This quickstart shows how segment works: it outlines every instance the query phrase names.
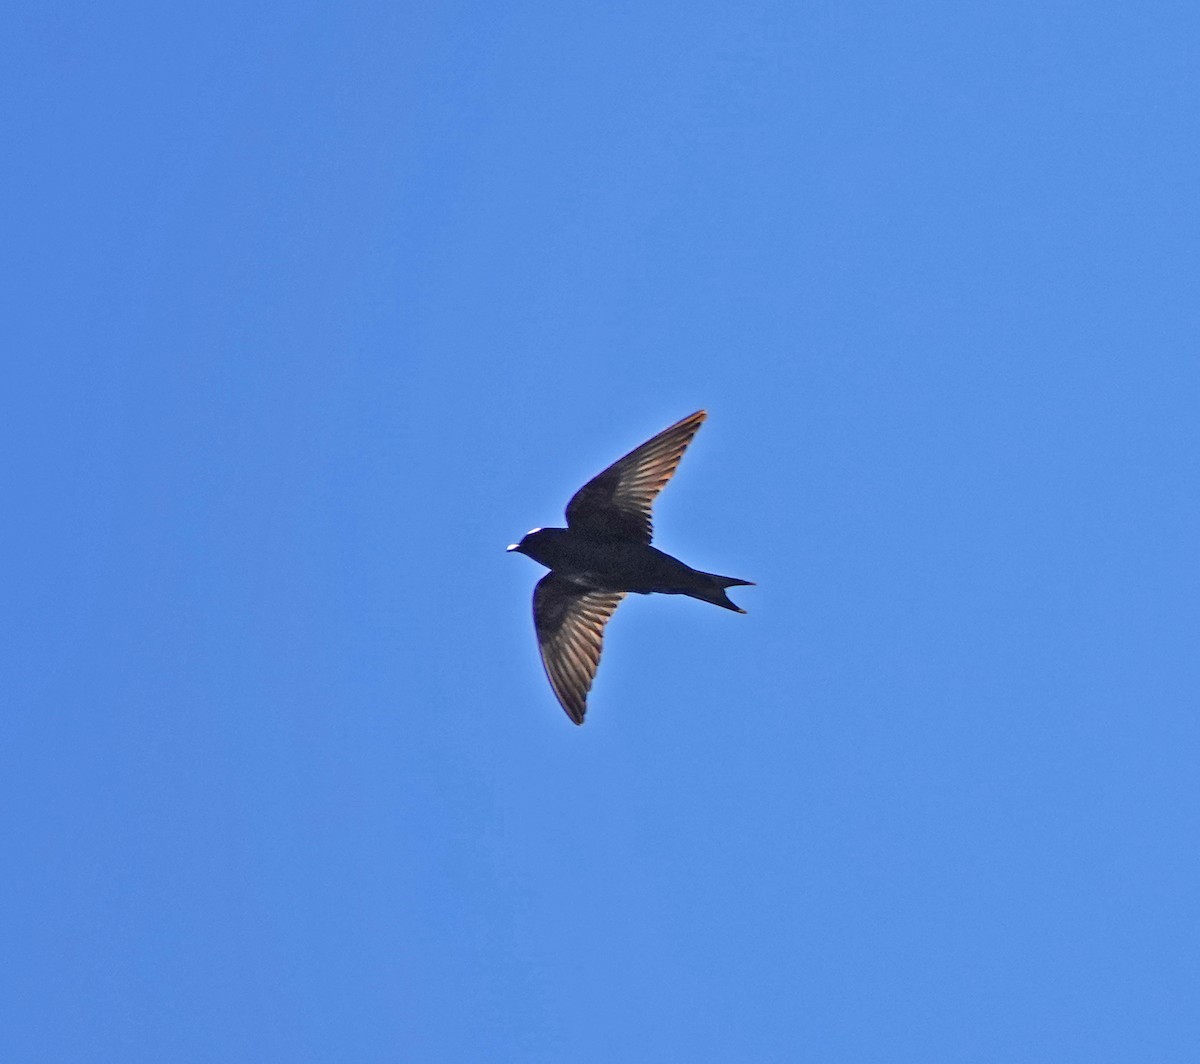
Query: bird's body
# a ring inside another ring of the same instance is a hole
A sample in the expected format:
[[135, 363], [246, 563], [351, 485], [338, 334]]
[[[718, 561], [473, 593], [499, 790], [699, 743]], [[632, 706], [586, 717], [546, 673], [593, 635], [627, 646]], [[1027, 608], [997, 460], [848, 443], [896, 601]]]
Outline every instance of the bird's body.
[[567, 528], [544, 528], [528, 533], [517, 549], [551, 570], [561, 579], [584, 590], [649, 594], [679, 594], [710, 602], [738, 612], [744, 612], [724, 595], [724, 588], [750, 582], [698, 571], [655, 547], [629, 539], [597, 537]]
[[685, 595], [741, 613], [746, 612], [729, 600], [724, 589], [752, 582], [699, 571], [650, 545], [652, 537], [651, 507], [655, 497], [676, 469], [683, 453], [707, 415], [700, 410], [658, 434], [592, 479], [574, 495], [566, 508], [567, 528], [537, 528], [508, 549], [527, 555], [551, 571], [538, 582], [534, 594], [534, 618], [543, 664], [557, 697], [573, 722], [583, 724], [587, 698], [599, 661], [605, 625], [626, 593]]

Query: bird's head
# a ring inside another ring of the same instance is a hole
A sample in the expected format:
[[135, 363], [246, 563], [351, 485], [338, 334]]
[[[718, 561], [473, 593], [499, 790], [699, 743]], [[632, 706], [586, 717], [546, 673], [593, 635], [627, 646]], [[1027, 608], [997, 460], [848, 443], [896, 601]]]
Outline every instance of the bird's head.
[[562, 530], [554, 529], [536, 528], [527, 533], [519, 542], [508, 546], [507, 551], [520, 553], [537, 560], [542, 560], [542, 555], [554, 538]]
[[519, 542], [511, 544], [505, 549], [509, 552], [514, 552], [528, 554], [530, 546], [536, 542], [536, 537], [543, 529], [537, 528], [527, 533]]

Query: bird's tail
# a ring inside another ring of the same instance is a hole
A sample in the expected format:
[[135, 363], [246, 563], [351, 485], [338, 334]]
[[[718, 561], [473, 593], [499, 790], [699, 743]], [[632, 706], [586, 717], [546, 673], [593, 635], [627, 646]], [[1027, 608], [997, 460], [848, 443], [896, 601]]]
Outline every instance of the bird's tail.
[[693, 597], [743, 614], [747, 612], [738, 606], [730, 600], [725, 592], [726, 588], [737, 586], [754, 586], [754, 582], [710, 573], [698, 573], [697, 575], [703, 578], [704, 584], [692, 592]]

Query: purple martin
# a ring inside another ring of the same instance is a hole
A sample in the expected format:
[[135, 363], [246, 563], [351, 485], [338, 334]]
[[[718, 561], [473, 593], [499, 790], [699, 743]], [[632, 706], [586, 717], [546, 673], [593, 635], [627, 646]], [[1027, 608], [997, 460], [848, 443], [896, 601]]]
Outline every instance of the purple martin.
[[566, 508], [567, 528], [537, 528], [506, 549], [524, 554], [551, 570], [536, 585], [533, 597], [533, 615], [542, 661], [552, 689], [571, 720], [581, 726], [587, 709], [586, 700], [599, 664], [605, 625], [627, 593], [685, 595], [745, 614], [725, 593], [727, 587], [753, 584], [745, 580], [698, 571], [650, 545], [653, 531], [651, 512], [654, 499], [674, 473], [688, 445], [707, 416], [701, 409], [661, 432], [595, 476], [572, 497]]

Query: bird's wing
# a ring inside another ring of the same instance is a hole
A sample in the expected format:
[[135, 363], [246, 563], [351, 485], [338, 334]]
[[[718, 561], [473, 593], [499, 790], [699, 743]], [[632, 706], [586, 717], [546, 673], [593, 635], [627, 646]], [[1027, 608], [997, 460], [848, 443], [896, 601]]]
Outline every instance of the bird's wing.
[[566, 509], [567, 526], [596, 535], [628, 538], [650, 544], [653, 531], [651, 512], [653, 501], [675, 471], [684, 452], [706, 417], [706, 412], [701, 409], [664, 430], [623, 457], [590, 481], [573, 496]]
[[604, 627], [625, 595], [624, 592], [588, 591], [550, 572], [535, 587], [533, 599], [533, 615], [543, 665], [554, 692], [570, 718], [577, 724], [582, 724], [586, 710], [586, 699], [597, 671], [602, 649]]

